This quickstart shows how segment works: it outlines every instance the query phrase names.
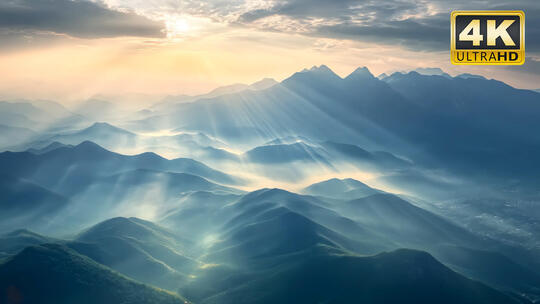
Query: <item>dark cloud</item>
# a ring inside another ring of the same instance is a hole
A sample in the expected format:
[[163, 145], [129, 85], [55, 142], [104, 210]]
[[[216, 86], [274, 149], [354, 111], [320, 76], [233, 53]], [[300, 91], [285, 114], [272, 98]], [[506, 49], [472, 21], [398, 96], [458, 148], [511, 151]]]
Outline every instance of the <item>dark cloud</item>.
[[348, 0], [338, 0], [334, 1], [320, 0], [295, 0], [289, 1], [277, 2], [273, 7], [266, 9], [258, 9], [247, 12], [240, 16], [239, 20], [243, 22], [252, 22], [268, 16], [279, 15], [288, 16], [301, 19], [304, 18], [342, 18], [354, 12], [353, 4], [361, 2], [360, 1]]
[[95, 38], [125, 36], [156, 37], [164, 36], [162, 23], [156, 22], [131, 12], [123, 12], [112, 10], [93, 2], [85, 1], [57, 0], [5, 0], [0, 2], [0, 29], [15, 31], [47, 31], [69, 35], [74, 37], [89, 38]]
[[[442, 51], [449, 49], [450, 14], [452, 10], [489, 10], [508, 9], [525, 11], [526, 17], [526, 51], [534, 53], [540, 53], [540, 0], [523, 0], [511, 1], [497, 0], [488, 2], [477, 0], [457, 0], [452, 2], [439, 0], [426, 1], [400, 0], [381, 1], [365, 0], [356, 1], [346, 0], [331, 1], [319, 0], [288, 0], [281, 2], [277, 2], [273, 7], [266, 9], [259, 9], [247, 12], [240, 16], [238, 20], [248, 26], [256, 21], [269, 16], [285, 16], [297, 22], [312, 22], [310, 30], [306, 32], [304, 27], [302, 33], [309, 35], [330, 38], [377, 42], [381, 43], [398, 44], [413, 49]], [[432, 14], [434, 7], [438, 14]], [[265, 24], [267, 30], [272, 30]]]
[[348, 23], [326, 26], [318, 26], [312, 34], [317, 36], [366, 41], [382, 43], [392, 43], [401, 45], [411, 49], [420, 50], [449, 50], [449, 19], [447, 14], [441, 14], [422, 19], [409, 19], [397, 21], [391, 21], [366, 25], [360, 25]]
[[292, 1], [288, 1], [277, 6], [276, 14], [300, 17], [304, 16], [332, 18], [350, 14], [351, 12], [355, 10], [354, 6], [364, 1], [344, 0], [337, 0], [333, 1], [321, 0], [296, 0]]

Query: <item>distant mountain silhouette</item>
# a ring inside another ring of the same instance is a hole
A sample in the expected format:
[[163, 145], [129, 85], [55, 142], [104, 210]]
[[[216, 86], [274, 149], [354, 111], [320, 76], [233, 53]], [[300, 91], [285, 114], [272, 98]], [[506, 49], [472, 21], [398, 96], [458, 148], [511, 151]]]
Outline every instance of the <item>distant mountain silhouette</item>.
[[115, 174], [125, 171], [137, 169], [162, 170], [181, 173], [188, 173], [226, 184], [235, 184], [239, 182], [234, 178], [194, 160], [181, 158], [170, 160], [165, 159], [154, 153], [147, 153], [131, 156], [123, 155], [111, 152], [89, 141], [85, 141], [77, 146], [60, 148], [38, 155], [27, 152], [8, 152], [0, 153], [0, 167], [10, 172], [13, 176], [26, 178], [40, 185], [62, 193], [72, 193], [79, 187], [83, 187], [96, 178]]
[[86, 128], [73, 132], [65, 133], [53, 136], [50, 138], [46, 139], [46, 142], [60, 142], [64, 144], [77, 145], [85, 141], [92, 141], [108, 147], [115, 147], [122, 146], [126, 148], [134, 146], [137, 142], [137, 135], [124, 129], [119, 128], [107, 123], [97, 122]]
[[41, 121], [45, 116], [42, 110], [36, 107], [29, 102], [24, 100], [20, 101], [16, 101], [12, 102], [0, 101], [0, 112], [9, 113], [13, 113], [22, 115], [36, 121]]
[[74, 109], [75, 112], [88, 118], [99, 121], [106, 119], [114, 118], [118, 117], [119, 113], [123, 113], [118, 105], [110, 101], [99, 99], [94, 98], [87, 100], [82, 103], [75, 106]]
[[33, 130], [49, 130], [66, 126], [73, 127], [84, 121], [83, 117], [73, 113], [57, 102], [45, 100], [13, 100], [9, 101], [0, 101], [0, 117], [3, 124], [14, 127], [20, 127], [29, 128]]
[[235, 93], [246, 90], [261, 90], [269, 88], [278, 83], [278, 82], [273, 79], [269, 78], [265, 78], [261, 80], [249, 85], [245, 84], [236, 84], [225, 86], [219, 87], [206, 94], [199, 96], [194, 97], [197, 99], [216, 97], [221, 95]]
[[29, 129], [29, 128], [34, 129], [38, 129], [40, 125], [39, 123], [31, 120], [29, 118], [22, 114], [4, 111], [0, 111], [0, 120], [4, 126]]
[[130, 132], [120, 128], [116, 127], [104, 122], [96, 122], [87, 128], [79, 132], [78, 133], [78, 134], [85, 135], [90, 135], [94, 136], [103, 135], [113, 135], [134, 136], [134, 134]]

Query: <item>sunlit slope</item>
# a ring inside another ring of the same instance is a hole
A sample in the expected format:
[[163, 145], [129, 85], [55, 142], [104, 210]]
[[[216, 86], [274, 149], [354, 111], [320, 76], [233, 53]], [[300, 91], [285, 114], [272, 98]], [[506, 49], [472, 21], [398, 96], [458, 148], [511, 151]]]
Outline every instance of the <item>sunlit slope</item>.
[[[365, 124], [365, 132], [370, 134], [359, 134], [347, 124], [352, 118], [353, 113], [349, 113], [339, 105], [338, 101], [329, 99], [335, 97], [344, 98], [349, 95], [340, 84], [342, 80], [325, 66], [307, 71], [298, 72], [280, 84], [265, 90], [257, 91], [248, 91], [211, 98], [198, 100], [192, 103], [178, 105], [174, 110], [154, 116], [133, 124], [143, 127], [165, 128], [173, 126], [187, 130], [197, 130], [232, 141], [240, 143], [253, 140], [264, 142], [278, 137], [302, 135], [318, 139], [334, 139], [338, 140], [351, 139], [364, 144], [367, 136], [378, 136], [385, 132], [374, 127], [368, 128], [370, 124], [362, 119], [357, 119], [358, 124]], [[321, 104], [325, 104], [336, 111], [329, 112]], [[310, 86], [307, 91], [303, 85]], [[332, 96], [327, 94], [335, 94], [339, 96]], [[394, 96], [398, 95], [390, 92]]]
[[134, 218], [119, 218], [107, 220], [91, 227], [78, 235], [74, 242], [70, 242], [66, 245], [78, 252], [87, 256], [100, 263], [108, 266], [128, 276], [143, 282], [171, 290], [176, 289], [199, 264], [189, 253], [192, 243], [150, 222]]

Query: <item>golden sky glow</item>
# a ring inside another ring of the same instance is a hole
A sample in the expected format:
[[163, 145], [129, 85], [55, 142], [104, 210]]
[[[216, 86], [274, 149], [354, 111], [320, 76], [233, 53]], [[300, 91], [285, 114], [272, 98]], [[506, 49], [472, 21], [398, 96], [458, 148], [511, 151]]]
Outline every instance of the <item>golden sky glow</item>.
[[[373, 74], [412, 69], [418, 67], [439, 67], [452, 75], [468, 72], [502, 80], [517, 87], [526, 88], [537, 88], [540, 81], [538, 74], [525, 74], [517, 68], [513, 70], [502, 67], [467, 67], [450, 65], [449, 52], [445, 50], [423, 51], [384, 41], [380, 43], [373, 39], [367, 41], [306, 35], [302, 31], [314, 25], [329, 26], [336, 22], [331, 18], [314, 18], [307, 25], [298, 18], [277, 15], [255, 20], [252, 27], [237, 25], [230, 21], [258, 7], [269, 7], [269, 2], [249, 1], [232, 12], [204, 16], [200, 13], [185, 14], [174, 13], [167, 9], [160, 10], [136, 1], [130, 3], [133, 8], [140, 4], [140, 9], [135, 11], [164, 24], [164, 37], [152, 37], [74, 38], [74, 35], [55, 34], [58, 39], [0, 50], [0, 98], [38, 98], [72, 102], [80, 101], [96, 95], [106, 95], [145, 94], [159, 96], [204, 93], [218, 86], [236, 83], [251, 83], [266, 77], [274, 78], [279, 81], [304, 68], [322, 64], [326, 64], [342, 77], [360, 66], [367, 66]], [[127, 1], [107, 1], [108, 6], [120, 9], [126, 5]], [[398, 18], [420, 18], [421, 12], [411, 11]], [[439, 12], [434, 5], [428, 3], [426, 14], [431, 16]], [[267, 30], [274, 25], [274, 30]]]

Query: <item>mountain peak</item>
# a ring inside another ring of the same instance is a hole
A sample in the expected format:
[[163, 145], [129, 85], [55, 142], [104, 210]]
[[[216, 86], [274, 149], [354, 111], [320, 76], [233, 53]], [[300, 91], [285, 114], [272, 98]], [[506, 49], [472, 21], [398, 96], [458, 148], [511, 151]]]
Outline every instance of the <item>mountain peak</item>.
[[106, 122], [96, 122], [94, 123], [89, 127], [92, 128], [113, 128], [115, 127], [110, 124]]
[[[99, 145], [91, 141], [87, 140], [86, 140], [71, 148], [80, 152], [95, 153], [99, 153], [97, 152], [104, 153], [102, 152], [112, 153]], [[56, 149], [52, 151], [58, 151], [61, 149]], [[72, 147], [66, 146], [66, 148], [70, 148]]]
[[286, 79], [281, 82], [286, 86], [294, 86], [300, 84], [302, 85], [317, 86], [317, 87], [323, 84], [327, 84], [330, 82], [336, 83], [336, 81], [338, 82], [343, 79], [324, 64], [319, 66], [314, 66], [309, 69], [303, 69], [302, 71], [294, 73], [293, 75]]
[[374, 75], [370, 72], [368, 68], [364, 66], [365, 67], [359, 67], [356, 69], [345, 78], [346, 79], [375, 79]]
[[113, 132], [118, 134], [119, 133], [128, 136], [134, 136], [135, 134], [131, 132], [121, 128], [117, 127], [106, 122], [95, 122], [95, 123], [85, 129], [81, 130], [80, 132], [86, 133], [91, 132], [109, 132], [107, 133]]
[[317, 71], [332, 72], [332, 70], [327, 66], [323, 64], [319, 66], [315, 66], [311, 67], [309, 71]]
[[327, 66], [323, 64], [323, 65], [318, 66], [314, 66], [307, 70], [305, 68], [303, 72], [306, 72], [314, 74], [323, 75], [327, 75], [333, 77], [339, 77], [336, 73]]
[[311, 74], [315, 74], [324, 75], [324, 74], [329, 75], [334, 75], [338, 77], [340, 77], [332, 71], [329, 67], [323, 64], [324, 65], [317, 66], [313, 66], [310, 68], [309, 69], [305, 68], [301, 71], [294, 74], [302, 73], [300, 74], [307, 74], [307, 73]]

